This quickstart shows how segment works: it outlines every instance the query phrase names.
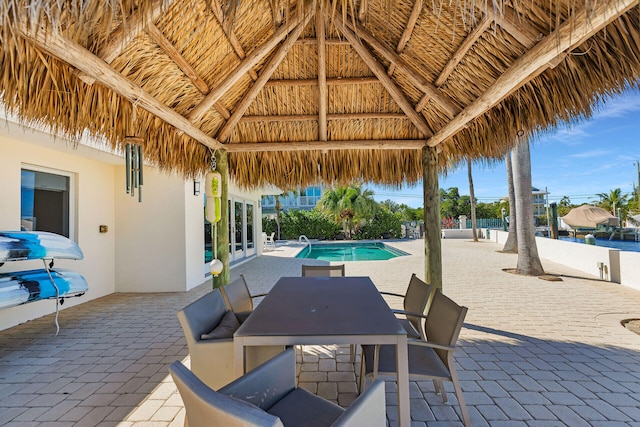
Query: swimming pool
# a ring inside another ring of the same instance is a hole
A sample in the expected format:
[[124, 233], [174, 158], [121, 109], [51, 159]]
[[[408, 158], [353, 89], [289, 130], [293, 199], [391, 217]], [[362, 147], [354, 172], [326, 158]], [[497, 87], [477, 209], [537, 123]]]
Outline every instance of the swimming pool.
[[[623, 251], [627, 251], [640, 252], [640, 242], [633, 241], [627, 240], [623, 241], [619, 240], [608, 240], [608, 238], [596, 238], [596, 246], [607, 247], [612, 248], [619, 249]], [[580, 237], [576, 238], [572, 237], [566, 237], [560, 236], [559, 240], [585, 244], [585, 239]]]
[[350, 242], [346, 243], [312, 243], [310, 251], [308, 246], [295, 257], [302, 258], [316, 259], [326, 261], [360, 261], [383, 260], [388, 260], [396, 257], [408, 255], [408, 253], [402, 251], [388, 246], [381, 242]]

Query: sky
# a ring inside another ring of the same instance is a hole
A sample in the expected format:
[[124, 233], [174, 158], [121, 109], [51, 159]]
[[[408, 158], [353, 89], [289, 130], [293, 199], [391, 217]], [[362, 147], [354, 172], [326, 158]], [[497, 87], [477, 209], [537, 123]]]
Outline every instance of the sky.
[[[640, 159], [640, 90], [630, 90], [622, 95], [612, 97], [595, 107], [591, 118], [571, 125], [564, 125], [533, 138], [530, 143], [532, 176], [532, 186], [549, 192], [549, 202], [559, 202], [563, 196], [568, 196], [573, 204], [588, 203], [599, 200], [597, 193], [607, 193], [619, 187], [623, 194], [631, 194], [638, 181], [638, 163]], [[489, 203], [507, 196], [507, 188], [505, 162], [501, 162], [490, 165], [474, 164], [472, 170], [475, 194], [478, 201]], [[413, 207], [422, 207], [422, 182], [415, 187], [404, 187], [400, 190], [370, 185], [366, 186], [374, 191], [376, 201], [390, 200]], [[469, 195], [469, 185], [465, 163], [459, 169], [439, 178], [439, 188], [458, 187], [460, 195]]]

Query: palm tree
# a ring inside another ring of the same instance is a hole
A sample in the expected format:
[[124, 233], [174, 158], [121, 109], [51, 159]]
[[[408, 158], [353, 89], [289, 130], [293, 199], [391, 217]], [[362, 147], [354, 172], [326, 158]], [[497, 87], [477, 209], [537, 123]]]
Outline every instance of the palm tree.
[[[517, 266], [517, 272], [521, 274], [537, 276], [544, 274], [543, 268], [539, 258], [535, 237], [535, 232], [533, 212], [533, 202], [531, 182], [531, 168], [529, 142], [519, 137], [516, 145], [511, 152], [512, 158], [512, 166], [514, 191], [516, 211], [518, 255]], [[514, 220], [512, 215], [510, 222]]]
[[598, 206], [609, 211], [615, 216], [617, 216], [616, 212], [618, 208], [624, 210], [626, 209], [628, 195], [623, 195], [620, 188], [613, 189], [615, 190], [610, 190], [609, 194], [603, 193], [598, 193], [597, 195], [600, 199]]
[[354, 223], [366, 219], [370, 219], [375, 211], [377, 205], [373, 197], [373, 191], [368, 189], [363, 189], [362, 184], [356, 184], [349, 186], [342, 186], [326, 191], [322, 196], [319, 202], [319, 206], [321, 210], [334, 217], [336, 221], [340, 221], [346, 236], [351, 237]]
[[472, 169], [471, 160], [467, 158], [468, 175], [470, 195], [472, 230], [473, 241], [478, 242], [477, 232], [476, 227], [476, 208], [474, 191], [474, 187], [472, 173]]
[[514, 187], [513, 172], [511, 158], [511, 153], [506, 155], [505, 161], [507, 177], [508, 189], [509, 213], [509, 231], [507, 240], [503, 248], [503, 252], [510, 253], [517, 253], [518, 251], [517, 231], [516, 210]]

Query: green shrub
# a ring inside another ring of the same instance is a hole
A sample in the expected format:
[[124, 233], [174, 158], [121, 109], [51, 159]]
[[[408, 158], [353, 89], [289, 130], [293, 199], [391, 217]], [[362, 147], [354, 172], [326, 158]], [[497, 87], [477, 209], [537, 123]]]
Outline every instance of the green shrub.
[[373, 219], [368, 223], [361, 226], [353, 236], [354, 239], [378, 239], [383, 237], [396, 238], [401, 237], [401, 218], [399, 214], [393, 213], [386, 209], [378, 209], [374, 215]]
[[[310, 239], [319, 239], [324, 240], [329, 239], [333, 239], [335, 235], [341, 231], [340, 225], [335, 223], [330, 217], [315, 209], [310, 211], [298, 210], [291, 210], [280, 213], [280, 238], [288, 240], [298, 239], [300, 235], [305, 235]], [[277, 224], [275, 219], [263, 218], [263, 231], [268, 234], [272, 232], [277, 232]]]

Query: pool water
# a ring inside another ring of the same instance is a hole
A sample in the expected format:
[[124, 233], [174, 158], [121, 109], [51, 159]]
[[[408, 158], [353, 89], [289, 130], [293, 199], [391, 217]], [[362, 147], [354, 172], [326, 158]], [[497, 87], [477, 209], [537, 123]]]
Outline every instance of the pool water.
[[[612, 248], [619, 249], [623, 251], [627, 251], [640, 252], [640, 242], [633, 241], [627, 240], [623, 241], [619, 240], [608, 240], [608, 238], [596, 238], [596, 246], [607, 247]], [[559, 237], [559, 240], [568, 241], [568, 242], [585, 243], [585, 239], [580, 237], [576, 238], [572, 237]]]
[[308, 246], [295, 257], [302, 258], [316, 259], [326, 261], [359, 261], [386, 260], [401, 256], [408, 255], [407, 253], [388, 246], [380, 242], [351, 242], [349, 243], [334, 243], [330, 244], [318, 243], [312, 243], [310, 252]]

